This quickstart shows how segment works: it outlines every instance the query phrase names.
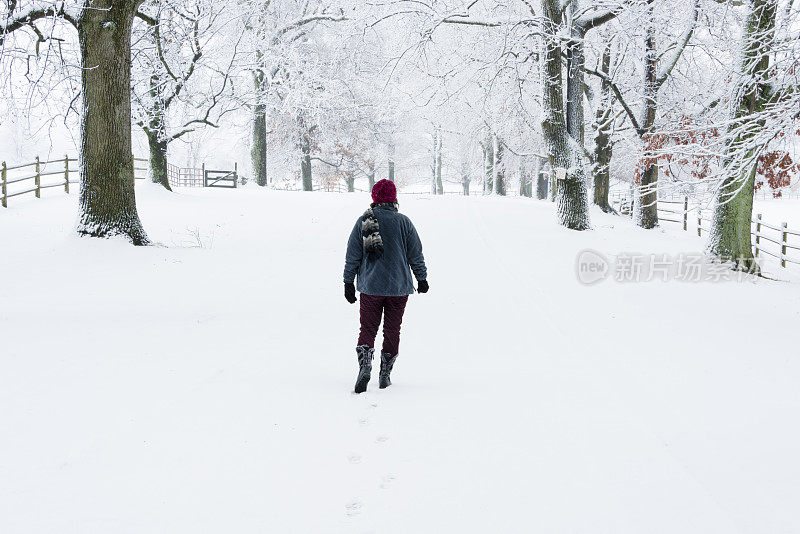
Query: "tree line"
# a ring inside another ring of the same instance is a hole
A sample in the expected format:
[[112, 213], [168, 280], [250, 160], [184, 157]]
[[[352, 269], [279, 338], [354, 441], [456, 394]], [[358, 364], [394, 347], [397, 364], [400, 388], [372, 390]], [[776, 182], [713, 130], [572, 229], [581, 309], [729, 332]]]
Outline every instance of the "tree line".
[[609, 197], [612, 182], [627, 184], [632, 189], [636, 224], [648, 230], [658, 226], [658, 192], [677, 190], [715, 203], [709, 252], [741, 269], [755, 270], [749, 231], [754, 190], [763, 186], [784, 187], [800, 169], [794, 159], [800, 131], [800, 59], [798, 0], [514, 0], [455, 0], [372, 3], [326, 0], [156, 0], [125, 2], [5, 1], [0, 10], [0, 59], [7, 81], [29, 68], [31, 54], [40, 59], [40, 72], [51, 72], [51, 84], [75, 85], [72, 96], [80, 101], [81, 205], [79, 233], [95, 236], [122, 235], [139, 245], [149, 242], [136, 212], [131, 149], [131, 127], [140, 128], [149, 144], [152, 180], [167, 187], [168, 146], [202, 128], [218, 128], [229, 119], [247, 116], [252, 180], [261, 187], [269, 185], [268, 157], [296, 170], [304, 190], [312, 190], [314, 180], [343, 181], [352, 192], [359, 177], [373, 184], [379, 171], [396, 179], [398, 155], [430, 173], [430, 192], [442, 195], [448, 174], [469, 195], [471, 182], [480, 179], [482, 194], [506, 195], [512, 172], [518, 177], [519, 194], [554, 200], [559, 224], [575, 230], [591, 229], [590, 204], [612, 213]]

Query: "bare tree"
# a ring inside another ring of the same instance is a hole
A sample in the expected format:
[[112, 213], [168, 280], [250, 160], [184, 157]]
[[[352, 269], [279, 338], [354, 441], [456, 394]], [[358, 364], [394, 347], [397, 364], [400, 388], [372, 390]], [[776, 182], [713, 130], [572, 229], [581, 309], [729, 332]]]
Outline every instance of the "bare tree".
[[432, 162], [431, 167], [432, 175], [431, 190], [432, 194], [439, 195], [443, 195], [442, 168], [442, 131], [441, 126], [434, 126], [432, 153]]
[[488, 132], [484, 139], [480, 143], [482, 148], [484, 173], [483, 188], [484, 194], [491, 194], [494, 189], [495, 155], [495, 148], [494, 137], [492, 133]]
[[[669, 79], [691, 39], [698, 22], [700, 9], [699, 0], [693, 0], [690, 20], [675, 40], [659, 51], [656, 35], [657, 23], [654, 12], [654, 0], [646, 0], [644, 13], [635, 13], [631, 24], [640, 25], [644, 19], [645, 34], [642, 41], [644, 48], [642, 52], [644, 76], [637, 89], [633, 93], [641, 96], [640, 112], [639, 116], [629, 101], [619, 83], [610, 76], [610, 49], [604, 47], [603, 56], [598, 69], [584, 68], [588, 72], [601, 80], [601, 102], [605, 99], [605, 104], [601, 105], [596, 118], [600, 145], [595, 146], [595, 169], [602, 173], [607, 169], [613, 150], [607, 130], [613, 126], [612, 98], [621, 105], [635, 132], [645, 146], [644, 156], [637, 174], [637, 193], [634, 199], [637, 224], [644, 228], [655, 228], [658, 224], [657, 204], [658, 176], [658, 159], [654, 154], [652, 142], [658, 116], [659, 91]], [[595, 176], [595, 182], [603, 197], [605, 175]], [[607, 201], [596, 198], [596, 202], [606, 211], [610, 209]]]
[[494, 136], [494, 140], [495, 146], [494, 150], [495, 184], [495, 191], [497, 195], [504, 196], [506, 195], [506, 165], [504, 157], [505, 147], [502, 139], [498, 136]]
[[17, 31], [29, 31], [38, 36], [48, 34], [40, 25], [68, 23], [77, 30], [80, 53], [81, 81], [81, 114], [79, 218], [77, 232], [81, 235], [100, 237], [123, 236], [136, 245], [146, 245], [150, 242], [137, 214], [134, 187], [134, 167], [131, 139], [131, 29], [141, 1], [115, 2], [109, 0], [83, 2], [70, 11], [66, 2], [49, 2], [15, 1], [5, 2], [0, 10], [0, 45], [5, 51], [9, 40]]
[[[777, 8], [777, 0], [749, 0], [747, 4], [747, 13], [743, 30], [741, 71], [731, 106], [732, 119], [729, 126], [724, 167], [724, 176], [718, 193], [709, 245], [710, 253], [721, 259], [732, 262], [735, 268], [755, 272], [759, 268], [753, 257], [751, 238], [751, 224], [754, 186], [758, 154], [766, 147], [758, 133], [764, 131], [770, 114], [775, 112], [799, 91], [796, 86], [781, 90], [772, 83], [774, 72], [770, 72], [770, 58], [775, 52], [774, 45]], [[793, 112], [795, 120], [800, 115], [795, 107]]]
[[[613, 5], [608, 8], [596, 8], [580, 9], [576, 1], [571, 2], [568, 7], [569, 17], [558, 0], [540, 0], [543, 22], [540, 55], [543, 114], [542, 125], [549, 161], [554, 174], [563, 173], [563, 178], [553, 183], [560, 223], [570, 229], [583, 230], [590, 228], [587, 191], [583, 161], [584, 155], [583, 137], [584, 125], [583, 107], [585, 58], [584, 53], [584, 43], [587, 32], [615, 18], [622, 9], [622, 5]], [[565, 45], [567, 58], [566, 79], [567, 92], [565, 104], [562, 87], [562, 48], [561, 43], [562, 27], [570, 36]]]
[[[247, 25], [254, 44], [254, 62], [251, 68], [254, 90], [247, 100], [253, 112], [252, 123], [251, 157], [255, 182], [262, 187], [267, 184], [266, 160], [267, 154], [267, 117], [271, 102], [276, 98], [280, 100], [279, 90], [284, 89], [289, 79], [299, 73], [288, 64], [297, 63], [298, 48], [318, 24], [326, 22], [340, 22], [346, 20], [343, 10], [323, 1], [304, 1], [274, 2], [270, 0], [247, 0], [242, 6], [251, 15]], [[308, 129], [300, 134], [301, 162], [304, 187], [311, 179], [310, 155], [314, 127], [308, 116], [299, 120]]]
[[609, 203], [610, 177], [610, 165], [613, 152], [613, 145], [611, 138], [617, 117], [614, 106], [615, 100], [611, 90], [609, 80], [611, 61], [611, 41], [605, 40], [598, 71], [602, 75], [596, 109], [594, 125], [595, 132], [594, 139], [594, 148], [592, 154], [593, 202], [603, 211], [607, 213], [615, 212]]
[[[136, 123], [145, 132], [149, 147], [151, 180], [171, 191], [167, 170], [167, 151], [171, 143], [202, 126], [217, 127], [223, 115], [233, 109], [225, 103], [230, 101], [230, 91], [241, 33], [230, 38], [222, 33], [232, 22], [222, 17], [223, 8], [202, 0], [196, 0], [192, 3], [172, 0], [156, 0], [143, 6], [137, 16], [146, 23], [144, 31], [140, 31], [140, 50], [136, 57], [140, 83], [133, 85]], [[190, 116], [181, 118], [176, 128], [169, 128], [169, 112], [179, 105]], [[199, 77], [203, 78], [201, 82], [192, 84]]]

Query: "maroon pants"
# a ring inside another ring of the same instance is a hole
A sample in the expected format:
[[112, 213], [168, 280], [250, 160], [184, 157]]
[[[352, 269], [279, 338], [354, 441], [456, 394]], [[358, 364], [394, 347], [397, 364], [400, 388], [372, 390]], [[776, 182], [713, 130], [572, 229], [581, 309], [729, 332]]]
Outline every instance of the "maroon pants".
[[383, 314], [383, 351], [394, 355], [398, 355], [400, 330], [405, 307], [409, 296], [377, 296], [360, 293], [360, 332], [358, 340], [358, 346], [366, 345], [372, 348], [376, 337], [381, 320]]

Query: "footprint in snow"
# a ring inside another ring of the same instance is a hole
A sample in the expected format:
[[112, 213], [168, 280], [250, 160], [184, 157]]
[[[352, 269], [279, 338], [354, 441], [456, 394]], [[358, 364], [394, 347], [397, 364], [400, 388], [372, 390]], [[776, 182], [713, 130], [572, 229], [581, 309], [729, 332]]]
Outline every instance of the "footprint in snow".
[[363, 506], [362, 502], [356, 499], [346, 504], [345, 509], [346, 507], [346, 515], [352, 517], [360, 514], [361, 510]]
[[389, 440], [389, 437], [385, 435], [378, 435], [375, 440], [375, 442], [380, 444], [383, 443], [384, 443]]
[[364, 417], [359, 419], [359, 425], [361, 426], [365, 426], [369, 425], [369, 421], [370, 422], [368, 418]]
[[352, 453], [353, 454], [349, 454], [347, 458], [349, 463], [352, 464], [357, 464], [361, 463], [362, 457], [362, 456], [358, 454]]
[[388, 489], [391, 487], [392, 483], [396, 478], [397, 477], [393, 474], [388, 474], [382, 478], [382, 480], [380, 484], [380, 489]]

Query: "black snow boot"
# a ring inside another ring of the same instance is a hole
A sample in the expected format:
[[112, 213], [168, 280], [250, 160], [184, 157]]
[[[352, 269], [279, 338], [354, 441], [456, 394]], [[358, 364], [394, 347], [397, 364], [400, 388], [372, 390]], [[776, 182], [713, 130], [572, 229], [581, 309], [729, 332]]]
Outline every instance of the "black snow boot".
[[379, 388], [383, 389], [391, 385], [390, 375], [394, 363], [398, 355], [392, 355], [386, 352], [381, 352], [381, 366], [379, 374]]
[[374, 349], [362, 344], [356, 348], [359, 366], [359, 372], [354, 389], [355, 393], [361, 393], [365, 391], [371, 376], [372, 362], [374, 355]]

